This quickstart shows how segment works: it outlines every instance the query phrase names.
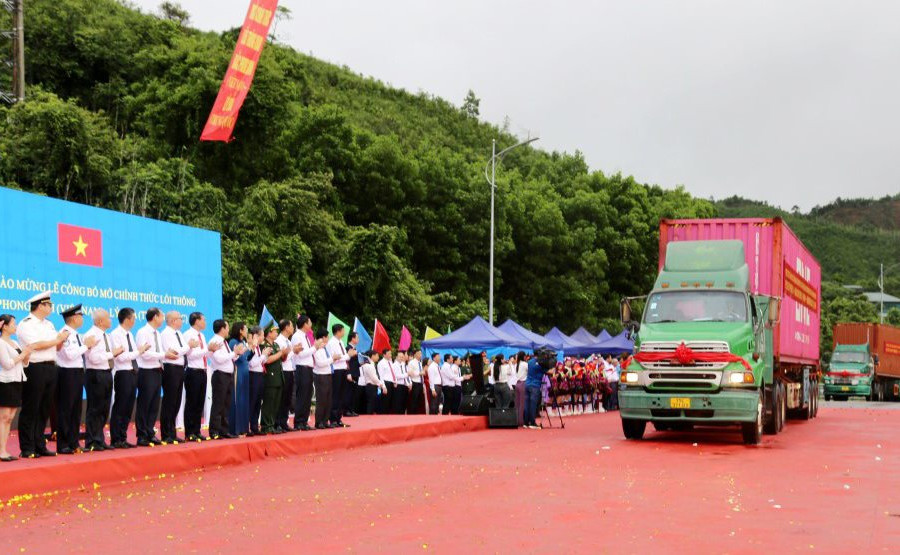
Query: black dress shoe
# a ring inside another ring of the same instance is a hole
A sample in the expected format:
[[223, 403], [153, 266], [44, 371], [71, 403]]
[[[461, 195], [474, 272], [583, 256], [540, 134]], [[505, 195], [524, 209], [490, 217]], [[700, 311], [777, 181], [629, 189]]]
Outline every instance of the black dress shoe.
[[299, 429], [302, 431], [310, 431], [314, 428], [311, 427], [307, 424], [303, 424]]
[[142, 447], [148, 447], [150, 446], [150, 442], [147, 440], [142, 439], [137, 441], [137, 446]]
[[50, 451], [44, 447], [45, 448], [38, 449], [36, 452], [37, 455], [41, 457], [52, 457], [56, 456], [56, 452]]
[[269, 432], [270, 434], [275, 435], [280, 435], [285, 433], [285, 430], [284, 430], [280, 428], [277, 428]]
[[229, 433], [227, 433], [222, 436], [225, 439], [237, 439], [239, 436], [235, 434]]
[[71, 455], [76, 454], [74, 450], [68, 447], [62, 447], [57, 450], [57, 454], [64, 455]]
[[20, 453], [20, 458], [25, 459], [33, 459], [38, 458], [38, 455], [34, 452], [29, 451], [27, 452], [24, 451]]
[[153, 437], [155, 438], [148, 440], [149, 444], [156, 446], [162, 445], [164, 443], [158, 438]]

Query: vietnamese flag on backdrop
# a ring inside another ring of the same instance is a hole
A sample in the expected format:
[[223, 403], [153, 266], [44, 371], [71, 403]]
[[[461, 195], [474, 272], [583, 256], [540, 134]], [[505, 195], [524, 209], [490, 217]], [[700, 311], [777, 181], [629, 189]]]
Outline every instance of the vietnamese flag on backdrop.
[[372, 349], [379, 353], [386, 349], [390, 349], [391, 347], [390, 340], [387, 332], [383, 325], [376, 319], [373, 334], [373, 342]]
[[216, 100], [200, 138], [201, 141], [219, 141], [230, 142], [239, 111], [250, 89], [263, 47], [276, 11], [278, 0], [252, 0]]
[[62, 223], [58, 223], [58, 262], [98, 267], [102, 267], [102, 232], [99, 230], [81, 227]]

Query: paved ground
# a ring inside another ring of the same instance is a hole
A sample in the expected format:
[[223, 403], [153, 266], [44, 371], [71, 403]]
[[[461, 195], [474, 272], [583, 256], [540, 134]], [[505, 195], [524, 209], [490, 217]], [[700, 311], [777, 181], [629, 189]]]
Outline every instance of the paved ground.
[[900, 543], [900, 412], [879, 407], [851, 408], [822, 407], [819, 419], [807, 422], [790, 421], [785, 432], [756, 447], [742, 446], [738, 432], [712, 430], [689, 433], [650, 433], [641, 443], [622, 440], [617, 413], [568, 418], [566, 430], [518, 430], [488, 431], [172, 476], [150, 476], [135, 483], [11, 502], [0, 511], [4, 552], [58, 552], [59, 548], [88, 551], [251, 552], [300, 548], [301, 552], [513, 552], [746, 553], [763, 551], [816, 553], [896, 552]]

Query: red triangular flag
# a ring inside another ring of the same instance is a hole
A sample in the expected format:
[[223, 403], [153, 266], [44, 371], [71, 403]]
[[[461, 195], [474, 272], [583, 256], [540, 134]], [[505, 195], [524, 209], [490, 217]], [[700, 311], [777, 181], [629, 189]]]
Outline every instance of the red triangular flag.
[[411, 333], [404, 324], [401, 331], [398, 347], [398, 351], [407, 351], [411, 348], [412, 338]]
[[390, 349], [391, 347], [389, 336], [383, 325], [376, 319], [374, 328], [372, 349], [379, 353], [386, 349]]

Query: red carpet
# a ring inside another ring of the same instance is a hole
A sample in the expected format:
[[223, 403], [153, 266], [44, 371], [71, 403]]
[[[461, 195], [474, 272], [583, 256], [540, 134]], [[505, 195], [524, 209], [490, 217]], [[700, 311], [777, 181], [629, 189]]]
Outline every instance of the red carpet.
[[[447, 434], [487, 429], [486, 417], [430, 416], [383, 416], [346, 418], [350, 428], [290, 433], [278, 435], [141, 448], [22, 460], [11, 463], [0, 463], [0, 500], [23, 494], [40, 493], [118, 483], [122, 481], [200, 469], [262, 461], [268, 457], [282, 457], [347, 449], [413, 440]], [[11, 451], [16, 453], [17, 437], [10, 438]]]
[[159, 477], [9, 503], [0, 506], [0, 531], [5, 553], [59, 553], [61, 548], [105, 552], [300, 553], [382, 552], [394, 554], [433, 552], [442, 553], [892, 553], [900, 543], [900, 443], [896, 442], [900, 410], [822, 409], [818, 419], [807, 422], [790, 421], [784, 433], [766, 437], [761, 447], [744, 447], [735, 432], [649, 433], [645, 442], [629, 442], [622, 439], [618, 414], [568, 418], [565, 430], [493, 430], [280, 459], [271, 457], [257, 463]]

